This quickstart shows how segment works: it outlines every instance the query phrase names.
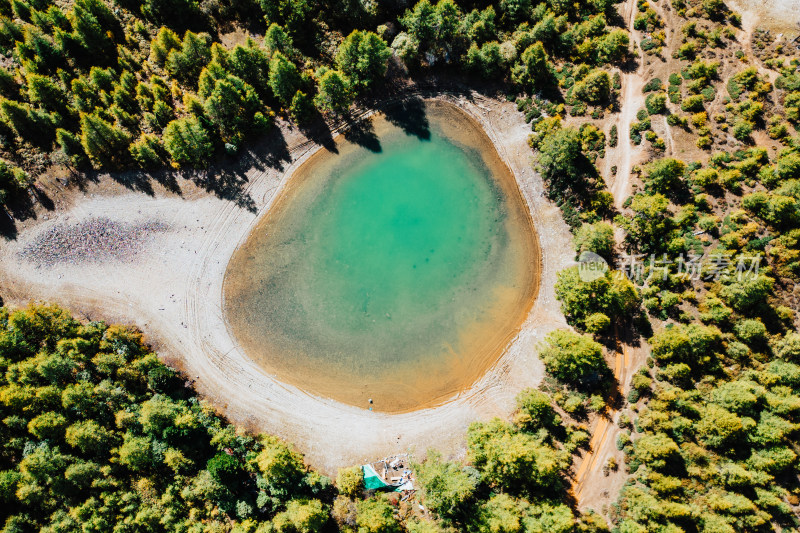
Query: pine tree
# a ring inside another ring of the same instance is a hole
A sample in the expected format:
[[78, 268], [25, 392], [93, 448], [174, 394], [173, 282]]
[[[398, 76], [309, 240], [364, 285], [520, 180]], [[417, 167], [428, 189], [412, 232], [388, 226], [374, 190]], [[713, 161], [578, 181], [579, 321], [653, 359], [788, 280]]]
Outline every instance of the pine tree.
[[77, 0], [73, 9], [71, 18], [75, 41], [81, 46], [83, 59], [89, 61], [94, 65], [101, 64], [110, 64], [115, 62], [117, 57], [114, 39], [114, 34], [119, 32], [119, 23], [115, 16], [101, 0]]
[[280, 52], [286, 54], [290, 53], [292, 46], [292, 42], [291, 38], [285, 31], [283, 27], [273, 22], [266, 31], [264, 39], [265, 46], [268, 52], [272, 54], [276, 52]]
[[0, 51], [7, 54], [13, 50], [16, 42], [23, 40], [23, 31], [19, 24], [15, 23], [11, 18], [0, 17]]
[[342, 72], [335, 70], [328, 70], [320, 76], [318, 83], [318, 94], [315, 99], [315, 103], [321, 110], [337, 114], [343, 113], [347, 111], [353, 100], [348, 79]]
[[69, 159], [71, 164], [76, 168], [82, 168], [88, 164], [88, 159], [82, 145], [79, 137], [73, 133], [60, 127], [56, 132], [57, 141], [60, 146], [61, 150]]
[[219, 63], [213, 61], [204, 68], [199, 77], [197, 85], [198, 87], [198, 95], [202, 98], [208, 98], [215, 87], [217, 82], [227, 78], [229, 74]]
[[173, 160], [173, 166], [179, 168], [184, 166], [193, 167], [203, 167], [207, 166], [213, 153], [213, 145], [208, 133], [197, 117], [191, 116], [171, 121], [165, 129], [163, 136], [164, 145]]
[[20, 192], [29, 184], [29, 175], [17, 166], [0, 159], [0, 205], [5, 203], [12, 197]]
[[194, 84], [203, 68], [208, 64], [211, 59], [211, 37], [206, 33], [196, 34], [188, 30], [184, 36], [180, 50], [174, 50], [168, 53], [165, 68], [172, 76], [187, 83]]
[[64, 59], [60, 51], [50, 37], [42, 33], [39, 29], [32, 26], [27, 26], [24, 31], [22, 39], [16, 41], [16, 54], [25, 67], [26, 72], [33, 72], [42, 74], [54, 72], [64, 64]]
[[81, 113], [80, 117], [81, 133], [81, 143], [92, 164], [97, 168], [118, 168], [127, 160], [130, 138], [128, 134], [121, 129], [110, 123], [95, 113]]
[[30, 5], [22, 0], [12, 0], [11, 4], [14, 16], [26, 22], [31, 22], [31, 9]]
[[259, 110], [260, 104], [253, 88], [235, 76], [228, 76], [227, 79], [219, 80], [213, 90], [204, 103], [204, 109], [206, 116], [219, 128], [223, 142], [237, 146], [253, 126], [253, 118], [255, 114]]
[[288, 107], [291, 103], [292, 99], [296, 92], [300, 87], [300, 75], [296, 66], [284, 55], [280, 52], [275, 52], [270, 62], [269, 69], [269, 83], [275, 96], [283, 106]]
[[80, 111], [85, 112], [90, 112], [96, 107], [100, 105], [99, 95], [97, 89], [92, 86], [91, 81], [83, 77], [79, 77], [72, 80], [71, 85], [71, 96], [76, 108]]
[[180, 39], [174, 31], [166, 27], [161, 27], [158, 33], [151, 43], [150, 61], [159, 66], [163, 67], [169, 54], [173, 50], [180, 49], [181, 43]]
[[372, 32], [355, 30], [340, 44], [336, 57], [337, 67], [347, 75], [356, 86], [365, 89], [384, 77], [386, 73], [388, 60], [391, 55], [391, 50], [386, 43], [376, 34]]
[[313, 33], [313, 28], [312, 21], [314, 5], [307, 0], [259, 0], [260, 5], [265, 14], [266, 20], [270, 23], [277, 23], [284, 27], [290, 36], [295, 40], [309, 42]]
[[132, 157], [139, 167], [143, 169], [148, 169], [157, 168], [163, 164], [164, 160], [164, 149], [156, 135], [144, 133], [135, 141], [130, 145], [129, 149]]
[[269, 84], [269, 58], [265, 51], [252, 39], [249, 38], [245, 46], [237, 45], [229, 54], [227, 60], [227, 67], [230, 72], [252, 86], [263, 100], [271, 96]]
[[3, 99], [0, 103], [0, 109], [4, 122], [22, 139], [42, 148], [49, 148], [52, 144], [54, 138], [57, 121], [55, 117], [44, 111], [34, 109], [29, 104]]
[[31, 103], [39, 104], [46, 109], [58, 113], [65, 118], [73, 114], [73, 110], [69, 106], [67, 93], [49, 77], [31, 73], [26, 78], [29, 99]]
[[292, 117], [296, 122], [301, 123], [305, 122], [310, 119], [314, 110], [313, 99], [304, 92], [298, 90], [292, 100], [292, 103], [290, 107], [290, 113]]
[[4, 68], [0, 68], [0, 95], [12, 99], [18, 99], [20, 95], [20, 88], [13, 73]]
[[159, 23], [182, 29], [188, 26], [194, 21], [200, 18], [200, 10], [197, 0], [144, 0], [141, 5], [141, 12], [147, 17]]

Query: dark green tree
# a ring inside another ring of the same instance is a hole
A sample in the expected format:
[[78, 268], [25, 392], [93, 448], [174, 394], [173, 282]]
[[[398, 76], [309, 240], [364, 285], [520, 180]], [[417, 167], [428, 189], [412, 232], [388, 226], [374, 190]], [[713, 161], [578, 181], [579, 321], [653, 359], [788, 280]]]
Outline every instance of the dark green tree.
[[180, 50], [174, 49], [168, 53], [165, 65], [166, 70], [174, 77], [188, 84], [193, 86], [198, 78], [202, 70], [211, 59], [211, 37], [206, 33], [201, 33], [197, 34], [187, 30], [184, 35]]
[[29, 178], [26, 172], [14, 165], [6, 161], [0, 160], [0, 205], [4, 204], [22, 191], [29, 183]]
[[223, 142], [231, 144], [238, 147], [242, 140], [253, 128], [256, 122], [255, 114], [260, 113], [261, 105], [253, 88], [235, 76], [230, 76], [225, 79], [217, 81], [214, 88], [203, 105], [206, 116], [219, 128]]
[[49, 148], [54, 140], [56, 127], [58, 122], [56, 117], [44, 111], [35, 109], [27, 103], [21, 103], [3, 98], [0, 102], [0, 111], [3, 121], [22, 139], [42, 148]]
[[140, 8], [143, 15], [156, 22], [178, 29], [183, 29], [194, 22], [201, 18], [199, 5], [196, 0], [144, 0], [141, 4]]
[[292, 39], [286, 32], [283, 27], [276, 23], [269, 24], [270, 25], [265, 33], [264, 40], [264, 44], [268, 53], [273, 54], [276, 52], [280, 52], [284, 54], [290, 54], [292, 49]]
[[56, 139], [63, 153], [69, 160], [71, 165], [77, 168], [82, 168], [88, 164], [88, 159], [81, 143], [80, 137], [69, 131], [62, 128], [56, 129]]
[[64, 118], [68, 118], [75, 113], [69, 105], [68, 96], [62, 88], [49, 77], [31, 73], [26, 78], [29, 101], [40, 105], [49, 111], [56, 112]]
[[97, 168], [119, 168], [127, 162], [129, 154], [128, 147], [130, 143], [130, 136], [123, 130], [107, 121], [97, 114], [80, 113], [81, 143], [92, 164]]
[[349, 108], [353, 100], [349, 79], [342, 72], [335, 70], [327, 70], [318, 78], [318, 93], [314, 100], [317, 107], [326, 112], [337, 114], [345, 113]]
[[297, 68], [282, 52], [275, 52], [273, 55], [269, 65], [269, 84], [275, 96], [283, 107], [289, 107], [295, 94], [300, 88], [301, 78]]
[[386, 73], [388, 60], [391, 55], [391, 51], [385, 41], [372, 32], [355, 30], [339, 46], [336, 57], [336, 66], [348, 76], [356, 87], [366, 89], [382, 79]]
[[172, 121], [166, 127], [163, 134], [164, 146], [172, 159], [174, 166], [179, 167], [203, 167], [207, 166], [213, 154], [213, 144], [207, 131], [197, 117], [191, 116]]

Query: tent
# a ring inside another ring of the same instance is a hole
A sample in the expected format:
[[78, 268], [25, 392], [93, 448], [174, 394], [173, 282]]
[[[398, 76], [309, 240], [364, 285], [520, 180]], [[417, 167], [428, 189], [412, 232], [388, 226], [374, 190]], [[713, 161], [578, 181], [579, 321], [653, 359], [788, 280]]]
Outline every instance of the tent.
[[364, 479], [365, 489], [369, 490], [378, 489], [382, 489], [389, 486], [378, 474], [372, 466], [368, 464], [362, 466], [362, 470]]

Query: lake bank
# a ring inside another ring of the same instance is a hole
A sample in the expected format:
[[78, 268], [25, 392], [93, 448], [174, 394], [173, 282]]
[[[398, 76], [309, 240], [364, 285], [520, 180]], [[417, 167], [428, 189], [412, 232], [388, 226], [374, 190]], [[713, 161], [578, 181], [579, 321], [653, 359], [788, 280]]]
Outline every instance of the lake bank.
[[[466, 427], [473, 421], [509, 414], [517, 391], [540, 382], [544, 367], [535, 355], [538, 342], [552, 329], [566, 326], [553, 290], [557, 272], [573, 262], [570, 233], [557, 207], [545, 199], [542, 180], [531, 168], [531, 152], [526, 140], [531, 129], [513, 103], [472, 94], [433, 96], [458, 106], [480, 124], [515, 177], [532, 215], [541, 245], [541, 282], [539, 294], [521, 330], [496, 364], [457, 397], [437, 407], [396, 415], [375, 413], [308, 394], [269, 375], [250, 360], [230, 336], [222, 313], [222, 282], [229, 257], [264, 212], [269, 209], [291, 173], [323, 146], [283, 123], [279, 132], [286, 146], [286, 164], [276, 165], [273, 160], [259, 161], [242, 171], [248, 203], [238, 203], [213, 196], [190, 180], [176, 178], [181, 193], [156, 185], [152, 195], [142, 194], [107, 176], [76, 191], [44, 219], [20, 226], [17, 240], [0, 244], [0, 292], [8, 304], [23, 304], [32, 299], [55, 301], [73, 309], [78, 316], [139, 325], [163, 358], [185, 370], [202, 394], [233, 421], [251, 429], [275, 434], [294, 442], [312, 464], [330, 474], [340, 467], [404, 450], [436, 447], [448, 454], [458, 454], [463, 449]], [[168, 227], [139, 238], [137, 248], [111, 260], [35, 265], [19, 255], [26, 246], [52, 227], [82, 223], [93, 218], [107, 218], [121, 224], [120, 232], [154, 220]], [[212, 171], [206, 180], [232, 179], [229, 172]]]

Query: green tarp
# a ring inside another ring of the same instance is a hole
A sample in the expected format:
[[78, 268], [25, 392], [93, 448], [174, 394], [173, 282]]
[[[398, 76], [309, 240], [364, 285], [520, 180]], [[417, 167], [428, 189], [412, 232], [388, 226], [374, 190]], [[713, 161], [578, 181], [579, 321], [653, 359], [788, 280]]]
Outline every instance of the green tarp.
[[389, 485], [383, 481], [371, 465], [363, 465], [362, 468], [364, 479], [365, 488], [368, 490], [381, 489]]

